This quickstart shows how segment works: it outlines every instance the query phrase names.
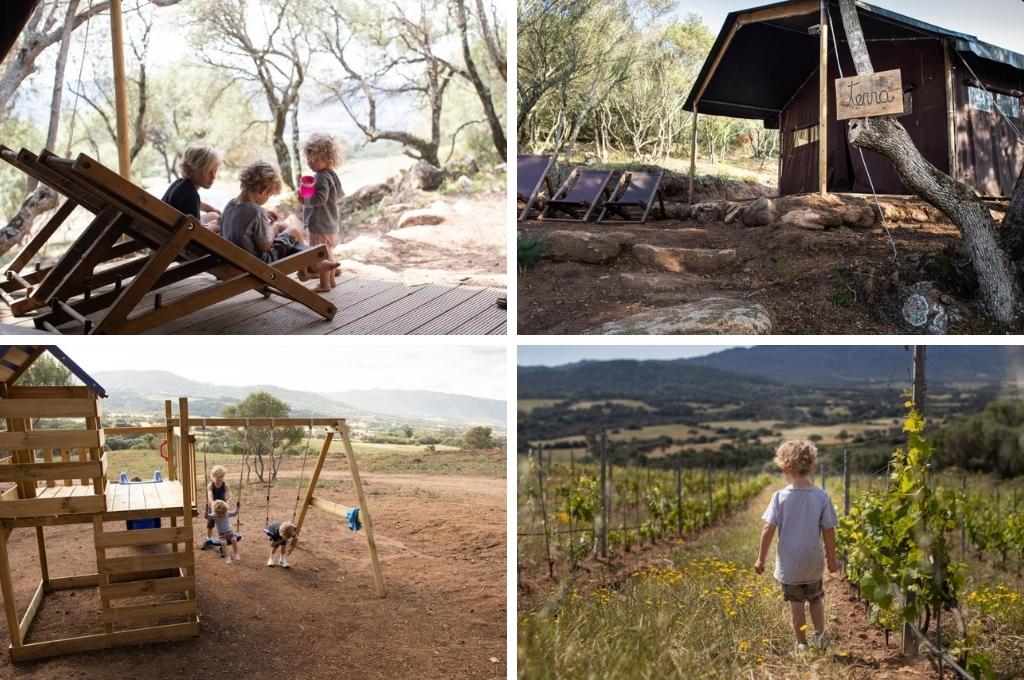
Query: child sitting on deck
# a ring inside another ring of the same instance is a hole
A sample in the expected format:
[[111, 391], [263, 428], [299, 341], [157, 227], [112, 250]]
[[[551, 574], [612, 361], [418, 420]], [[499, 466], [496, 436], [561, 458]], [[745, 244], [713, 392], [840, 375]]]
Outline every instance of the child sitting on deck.
[[271, 524], [264, 531], [270, 540], [271, 553], [266, 566], [271, 567], [275, 566], [274, 558], [277, 551], [280, 547], [280, 559], [279, 563], [282, 568], [287, 568], [290, 566], [286, 558], [286, 554], [291, 554], [297, 542], [297, 530], [294, 524], [287, 522], [276, 522]]
[[[274, 221], [277, 217], [262, 207], [273, 195], [281, 191], [282, 181], [276, 168], [267, 162], [259, 161], [244, 168], [240, 174], [241, 193], [225, 206], [221, 220], [221, 236], [265, 262], [270, 263], [308, 248], [304, 241], [301, 228]], [[330, 274], [337, 264], [328, 257], [317, 265], [316, 269], [320, 277], [320, 288], [330, 284]]]
[[[229, 487], [225, 480], [226, 471], [224, 467], [220, 465], [216, 465], [211, 468], [210, 473], [212, 479], [208, 485], [207, 490], [207, 512], [212, 508], [215, 502], [219, 500], [227, 503], [231, 496]], [[217, 546], [212, 539], [212, 533], [216, 523], [212, 517], [207, 519], [207, 537], [201, 549], [204, 550]]]
[[185, 215], [193, 216], [209, 229], [216, 233], [220, 228], [219, 219], [222, 213], [215, 208], [201, 201], [198, 191], [199, 187], [210, 189], [220, 168], [221, 160], [220, 153], [211, 146], [198, 144], [193, 144], [186, 149], [179, 166], [182, 176], [171, 184], [161, 199]]
[[825, 630], [822, 578], [825, 556], [830, 574], [838, 572], [835, 544], [836, 513], [827, 492], [813, 484], [810, 478], [816, 466], [817, 450], [812, 442], [800, 440], [782, 442], [777, 450], [774, 461], [780, 467], [789, 485], [775, 492], [765, 513], [759, 552], [754, 568], [758, 574], [763, 573], [765, 560], [776, 529], [780, 533], [774, 576], [780, 582], [784, 600], [790, 603], [792, 622], [799, 653], [807, 650], [806, 623], [804, 603], [808, 603], [815, 631], [811, 641], [817, 648], [824, 648], [828, 642]]
[[225, 561], [229, 564], [232, 562], [240, 562], [240, 557], [238, 553], [237, 540], [233, 529], [231, 525], [230, 518], [237, 516], [240, 505], [240, 503], [236, 503], [236, 508], [232, 511], [228, 512], [228, 504], [222, 500], [218, 500], [213, 503], [213, 510], [212, 515], [208, 509], [205, 516], [208, 520], [213, 519], [222, 545], [230, 544], [232, 548], [232, 556], [225, 555]]
[[[339, 223], [338, 202], [345, 195], [335, 169], [341, 163], [341, 152], [335, 139], [330, 134], [316, 133], [309, 137], [302, 148], [309, 167], [315, 174], [315, 193], [308, 198], [303, 198], [299, 193], [299, 200], [304, 203], [302, 216], [304, 228], [309, 231], [309, 242], [311, 246], [324, 245], [330, 254], [338, 243], [340, 228]], [[335, 273], [332, 268], [328, 276], [329, 287], [318, 286], [314, 292], [327, 292], [337, 285], [335, 281]]]

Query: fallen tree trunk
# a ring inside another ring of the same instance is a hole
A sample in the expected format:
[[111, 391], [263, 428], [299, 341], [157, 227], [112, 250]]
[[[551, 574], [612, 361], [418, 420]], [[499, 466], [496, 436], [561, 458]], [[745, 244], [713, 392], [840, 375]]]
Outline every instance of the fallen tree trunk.
[[[1002, 249], [995, 223], [985, 205], [971, 188], [938, 170], [920, 154], [906, 130], [894, 117], [885, 117], [854, 119], [848, 122], [849, 141], [853, 146], [874, 151], [888, 158], [893, 164], [903, 182], [909, 189], [945, 214], [958, 227], [977, 276], [982, 300], [989, 312], [1002, 327], [1011, 328], [1021, 311], [1021, 292], [1006, 252]], [[854, 0], [840, 0], [840, 9], [849, 47], [858, 75], [868, 75], [874, 72], [863, 36]]]
[[0, 232], [0, 255], [4, 254], [19, 244], [29, 233], [37, 215], [56, 208], [59, 201], [59, 195], [54, 190], [43, 184], [39, 184], [36, 188], [23, 202], [17, 213]]

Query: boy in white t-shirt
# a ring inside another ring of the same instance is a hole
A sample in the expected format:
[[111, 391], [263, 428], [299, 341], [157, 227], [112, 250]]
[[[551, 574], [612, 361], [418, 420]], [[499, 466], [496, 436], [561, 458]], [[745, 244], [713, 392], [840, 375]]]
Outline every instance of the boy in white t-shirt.
[[762, 518], [766, 522], [762, 531], [759, 554], [753, 568], [759, 574], [763, 573], [765, 560], [774, 534], [778, 529], [779, 539], [774, 576], [781, 583], [784, 600], [790, 603], [793, 626], [799, 651], [807, 651], [806, 621], [803, 603], [808, 602], [815, 631], [811, 641], [821, 649], [828, 643], [825, 631], [822, 576], [826, 555], [829, 573], [838, 573], [835, 543], [836, 514], [828, 494], [809, 479], [815, 470], [817, 450], [812, 442], [801, 440], [792, 440], [781, 443], [774, 458], [790, 485], [775, 492]]

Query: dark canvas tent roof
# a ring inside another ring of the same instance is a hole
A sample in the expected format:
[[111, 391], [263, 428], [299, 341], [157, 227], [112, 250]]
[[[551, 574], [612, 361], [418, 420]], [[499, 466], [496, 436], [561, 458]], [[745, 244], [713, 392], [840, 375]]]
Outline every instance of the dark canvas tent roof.
[[[741, 15], [800, 4], [795, 0], [729, 13], [705, 63], [684, 105], [685, 110], [692, 111], [695, 98], [717, 59], [719, 63], [700, 98], [699, 112], [742, 118], [761, 118], [771, 124], [797, 91], [815, 72], [818, 62], [818, 38], [809, 34], [807, 29], [818, 23], [818, 10], [803, 15], [736, 25]], [[1024, 70], [1024, 55], [983, 42], [976, 37], [936, 26], [859, 1], [857, 5], [865, 38], [906, 39], [936, 38], [950, 40], [954, 49], [963, 56], [972, 60], [981, 59], [1018, 70]], [[837, 0], [828, 1], [835, 31], [842, 31]]]
[[0, 384], [11, 384], [19, 379], [43, 353], [48, 352], [66, 367], [84, 384], [101, 397], [107, 397], [105, 389], [100, 385], [59, 348], [51, 345], [0, 345]]

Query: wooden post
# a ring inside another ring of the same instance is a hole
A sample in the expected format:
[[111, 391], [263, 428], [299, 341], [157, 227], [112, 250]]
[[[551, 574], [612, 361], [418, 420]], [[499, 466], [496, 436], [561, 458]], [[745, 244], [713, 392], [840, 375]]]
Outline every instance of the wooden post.
[[692, 121], [690, 165], [689, 182], [688, 203], [692, 205], [693, 201], [693, 188], [695, 172], [696, 147], [697, 141], [697, 125], [698, 113], [697, 104], [695, 100]]
[[119, 162], [119, 173], [126, 179], [130, 179], [131, 171], [129, 154], [126, 73], [124, 56], [122, 4], [121, 0], [110, 0], [112, 50], [113, 56], [113, 76], [115, 92], [116, 122], [118, 154]]
[[[183, 506], [183, 526], [188, 528], [188, 533], [191, 537], [193, 524], [192, 507], [195, 491], [195, 482], [194, 459], [191, 454], [189, 427], [189, 419], [188, 398], [179, 397], [180, 445], [177, 450], [182, 453], [179, 457], [181, 468], [181, 479]], [[194, 566], [182, 567], [183, 575], [195, 578], [196, 574]], [[185, 551], [194, 554], [194, 545], [191, 539], [185, 542]], [[186, 599], [191, 600], [197, 599], [195, 591], [186, 592]], [[198, 621], [198, 616], [194, 613], [189, 613], [188, 618], [189, 623]]]
[[682, 535], [682, 501], [681, 478], [681, 455], [676, 457], [675, 464], [675, 470], [677, 517], [677, 534]]
[[22, 646], [23, 642], [21, 638], [16, 608], [14, 600], [14, 591], [7, 548], [7, 540], [10, 534], [5, 525], [3, 530], [0, 534], [0, 593], [2, 593], [4, 606], [10, 637], [11, 646], [16, 648]]
[[550, 544], [548, 532], [545, 500], [544, 491], [543, 468], [543, 453], [542, 449], [538, 449], [538, 454], [536, 457], [538, 481], [538, 494], [540, 505], [542, 523], [542, 527], [544, 535], [546, 559], [548, 564], [549, 578], [553, 579], [553, 563], [550, 551]]
[[296, 524], [296, 528], [297, 532], [301, 530], [308, 509], [315, 492], [315, 489], [333, 439], [334, 433], [333, 429], [328, 428], [326, 434], [325, 440], [310, 479], [306, 494], [301, 507]]
[[950, 56], [950, 46], [948, 41], [944, 41], [943, 45], [944, 53], [945, 82], [946, 94], [947, 134], [948, 158], [949, 169], [948, 174], [955, 179], [957, 178], [956, 130], [955, 117], [955, 97], [953, 68]]
[[819, 193], [823, 196], [827, 194], [827, 162], [828, 96], [828, 23], [825, 1], [821, 0], [820, 4], [819, 35], [819, 115], [818, 136]]
[[607, 534], [605, 518], [606, 516], [606, 479], [607, 457], [606, 434], [603, 430], [601, 434], [600, 451], [600, 482], [601, 504], [601, 524], [599, 536], [600, 555], [603, 558], [607, 556]]
[[178, 480], [175, 455], [176, 449], [175, 447], [173, 427], [169, 424], [173, 416], [171, 400], [165, 400], [165, 418], [167, 423], [165, 439], [167, 443], [167, 450], [168, 480], [174, 481]]
[[49, 578], [45, 539], [43, 531], [43, 526], [37, 526], [36, 531], [38, 551], [40, 564], [41, 578], [44, 587], [44, 591], [49, 590]]
[[850, 508], [850, 478], [849, 455], [848, 449], [844, 447], [844, 462], [843, 466], [844, 472], [844, 515], [848, 515]]
[[374, 577], [378, 595], [385, 596], [386, 592], [375, 544], [371, 519], [356, 463], [349, 436], [349, 428], [344, 422], [339, 426], [342, 442], [348, 461], [349, 467], [359, 504], [361, 518], [366, 536], [371, 559]]

